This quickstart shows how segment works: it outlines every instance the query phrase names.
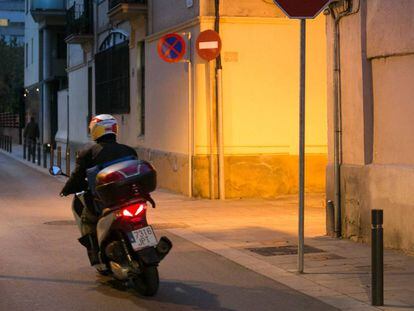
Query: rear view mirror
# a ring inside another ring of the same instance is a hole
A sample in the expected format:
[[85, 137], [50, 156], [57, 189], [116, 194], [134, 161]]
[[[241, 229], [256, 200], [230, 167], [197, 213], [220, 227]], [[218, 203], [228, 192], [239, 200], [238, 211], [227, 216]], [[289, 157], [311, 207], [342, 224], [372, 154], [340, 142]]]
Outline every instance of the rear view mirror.
[[57, 166], [52, 166], [49, 170], [50, 174], [54, 176], [61, 175], [62, 173], [61, 168]]

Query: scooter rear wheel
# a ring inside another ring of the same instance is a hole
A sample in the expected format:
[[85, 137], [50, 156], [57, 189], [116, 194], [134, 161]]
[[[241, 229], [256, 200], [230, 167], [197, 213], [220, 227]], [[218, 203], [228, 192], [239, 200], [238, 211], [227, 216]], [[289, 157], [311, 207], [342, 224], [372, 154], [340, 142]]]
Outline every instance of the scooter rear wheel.
[[159, 286], [159, 277], [158, 270], [156, 266], [147, 266], [139, 276], [133, 278], [134, 287], [140, 295], [147, 296], [153, 296], [157, 293]]

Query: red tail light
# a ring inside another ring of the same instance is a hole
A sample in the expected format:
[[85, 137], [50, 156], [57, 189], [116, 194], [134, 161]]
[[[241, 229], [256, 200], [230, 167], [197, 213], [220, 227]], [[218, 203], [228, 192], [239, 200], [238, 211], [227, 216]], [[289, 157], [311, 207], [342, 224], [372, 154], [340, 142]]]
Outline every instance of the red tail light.
[[137, 204], [130, 205], [121, 209], [119, 213], [117, 215], [118, 217], [131, 218], [131, 219], [134, 218], [139, 217], [143, 215], [146, 209], [146, 204], [144, 203], [135, 203]]

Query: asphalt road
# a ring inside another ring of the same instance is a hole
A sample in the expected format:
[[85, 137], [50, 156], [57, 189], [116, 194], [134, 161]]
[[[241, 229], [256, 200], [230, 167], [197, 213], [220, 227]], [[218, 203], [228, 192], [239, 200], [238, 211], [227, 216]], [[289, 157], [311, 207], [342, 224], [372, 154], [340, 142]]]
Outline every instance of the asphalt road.
[[88, 264], [85, 251], [77, 242], [79, 235], [75, 226], [61, 221], [70, 221], [72, 217], [70, 207], [71, 198], [61, 198], [57, 195], [62, 186], [59, 181], [29, 168], [18, 162], [0, 153], [0, 310], [170, 310], [335, 310], [334, 308], [255, 273], [165, 231], [158, 231], [157, 236], [166, 235], [174, 242], [174, 249], [160, 265], [160, 273], [161, 283], [159, 293], [151, 299], [140, 297], [134, 292], [108, 277], [99, 276]]

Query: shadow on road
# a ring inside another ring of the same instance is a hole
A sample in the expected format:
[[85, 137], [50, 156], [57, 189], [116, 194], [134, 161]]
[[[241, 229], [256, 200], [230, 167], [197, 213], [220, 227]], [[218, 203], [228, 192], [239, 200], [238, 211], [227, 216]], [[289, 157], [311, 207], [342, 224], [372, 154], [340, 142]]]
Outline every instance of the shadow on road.
[[[165, 281], [161, 282], [159, 291], [155, 297], [145, 297], [138, 295], [136, 291], [122, 282], [111, 279], [101, 278], [98, 282], [101, 284], [95, 289], [99, 292], [107, 296], [124, 299], [129, 299], [139, 306], [147, 308], [150, 310], [159, 310], [160, 305], [167, 306], [169, 310], [189, 310], [209, 310], [232, 311], [236, 310], [221, 307], [216, 295], [202, 288], [207, 284], [195, 283], [185, 283], [177, 281]], [[217, 287], [217, 284], [211, 284], [207, 287]]]
[[94, 285], [97, 283], [94, 281], [87, 281], [77, 280], [59, 279], [51, 278], [31, 277], [22, 276], [10, 275], [0, 275], [0, 280], [31, 281], [36, 282], [55, 283], [85, 285]]
[[[138, 295], [133, 289], [126, 286], [119, 282], [112, 280], [105, 280], [101, 279], [100, 285], [95, 289], [102, 294], [119, 299], [127, 299], [139, 306], [149, 310], [212, 310], [225, 311], [248, 310], [274, 310], [274, 306], [283, 306], [284, 310], [320, 310], [323, 305], [326, 309], [323, 310], [338, 310], [330, 306], [324, 305], [319, 301], [306, 296], [300, 297], [295, 292], [288, 288], [279, 288], [276, 292], [274, 289], [265, 287], [249, 287], [231, 286], [207, 282], [185, 282], [174, 280], [169, 280], [161, 282], [159, 291], [155, 297], [143, 297]], [[224, 301], [228, 306], [222, 306]], [[267, 304], [271, 300], [271, 305]], [[220, 293], [221, 300], [218, 298]]]

